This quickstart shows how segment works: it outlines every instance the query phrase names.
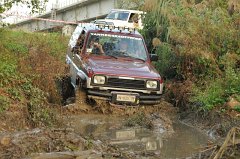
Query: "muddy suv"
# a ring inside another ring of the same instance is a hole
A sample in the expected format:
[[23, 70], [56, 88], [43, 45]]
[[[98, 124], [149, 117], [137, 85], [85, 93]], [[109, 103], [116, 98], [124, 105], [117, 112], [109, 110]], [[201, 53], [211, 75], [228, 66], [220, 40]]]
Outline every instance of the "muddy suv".
[[138, 32], [131, 28], [124, 28], [105, 25], [98, 25], [90, 23], [88, 24], [79, 24], [76, 28], [70, 40], [66, 60], [70, 71], [71, 83], [75, 90], [85, 90], [88, 99], [97, 99], [109, 101], [111, 104], [122, 105], [155, 104], [159, 102], [163, 91], [163, 81], [160, 75], [151, 64], [151, 61], [156, 61], [158, 57], [154, 54], [148, 54], [147, 49], [142, 36]]

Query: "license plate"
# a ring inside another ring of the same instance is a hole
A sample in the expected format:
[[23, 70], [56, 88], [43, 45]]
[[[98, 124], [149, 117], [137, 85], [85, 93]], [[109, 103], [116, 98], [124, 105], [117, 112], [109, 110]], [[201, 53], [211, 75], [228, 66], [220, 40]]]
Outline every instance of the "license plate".
[[116, 99], [117, 101], [128, 102], [135, 102], [136, 96], [130, 95], [125, 95], [117, 94], [117, 98]]
[[135, 130], [127, 130], [123, 131], [116, 131], [116, 139], [131, 139], [135, 138]]

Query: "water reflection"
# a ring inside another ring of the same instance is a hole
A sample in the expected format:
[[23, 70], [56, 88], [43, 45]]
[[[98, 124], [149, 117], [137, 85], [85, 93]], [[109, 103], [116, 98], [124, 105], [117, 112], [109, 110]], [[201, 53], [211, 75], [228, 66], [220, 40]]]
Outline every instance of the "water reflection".
[[[165, 133], [155, 133], [149, 130], [145, 129], [134, 129], [134, 128], [126, 130], [126, 129], [117, 130], [110, 132], [116, 134], [114, 138], [107, 138], [110, 140], [110, 144], [118, 146], [121, 150], [137, 152], [153, 152], [161, 156], [161, 158], [175, 158], [191, 156], [193, 154], [199, 151], [199, 149], [205, 145], [208, 141], [208, 137], [194, 129], [180, 123], [176, 123], [178, 124], [174, 124], [174, 131], [176, 132], [169, 136], [166, 131]], [[113, 136], [112, 134], [107, 136]]]
[[185, 158], [196, 152], [207, 143], [208, 137], [195, 129], [178, 122], [173, 125], [174, 129], [174, 133], [170, 136], [168, 132], [164, 131], [163, 133], [155, 132], [148, 129], [142, 128], [129, 128], [123, 127], [123, 119], [119, 118], [112, 119], [111, 117], [100, 117], [92, 118], [94, 117], [86, 118], [83, 117], [79, 120], [78, 125], [79, 129], [83, 134], [87, 135], [91, 134], [96, 138], [100, 140], [108, 142], [108, 143], [117, 147], [122, 151], [129, 152], [133, 152], [139, 154], [146, 152], [154, 153], [155, 157], [152, 158], [162, 158], [166, 159], [171, 158], [171, 159], [178, 158]]
[[153, 150], [156, 154], [160, 154], [160, 150], [163, 146], [163, 134], [153, 134], [151, 130], [140, 128], [133, 128], [129, 129], [123, 128], [124, 129], [117, 130], [113, 130], [106, 134], [109, 134], [104, 137], [109, 136], [113, 136], [113, 138], [108, 138], [110, 144], [113, 145], [117, 146], [119, 148], [123, 151], [133, 152], [137, 153], [146, 152], [148, 151], [153, 152]]
[[163, 146], [161, 150], [162, 154], [162, 158], [183, 158], [191, 155], [200, 151], [200, 148], [204, 147], [207, 143], [209, 139], [207, 136], [201, 133], [197, 130], [181, 123], [176, 123], [173, 125], [175, 133], [170, 137], [164, 139]]
[[120, 130], [112, 131], [111, 134], [114, 134], [115, 132], [115, 135], [106, 135], [109, 136], [114, 136], [114, 138], [109, 138], [107, 139], [111, 141], [109, 142], [111, 145], [115, 145], [117, 146], [123, 150], [135, 151], [153, 151], [160, 150], [160, 149], [163, 145], [162, 137], [158, 136], [159, 137], [153, 136], [149, 136], [150, 131], [149, 131], [145, 129], [122, 129]]

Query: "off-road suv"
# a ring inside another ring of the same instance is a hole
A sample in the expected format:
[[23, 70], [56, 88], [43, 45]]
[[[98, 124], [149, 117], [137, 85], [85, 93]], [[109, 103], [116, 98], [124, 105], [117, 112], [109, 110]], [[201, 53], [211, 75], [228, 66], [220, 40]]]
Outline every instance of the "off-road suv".
[[99, 25], [88, 23], [90, 24], [79, 24], [76, 28], [70, 40], [66, 60], [69, 67], [71, 79], [71, 83], [75, 90], [79, 89], [86, 91], [87, 97], [90, 99], [99, 99], [108, 101], [113, 104], [120, 105], [155, 104], [159, 102], [163, 91], [163, 81], [160, 75], [151, 64], [151, 61], [157, 60], [157, 56], [154, 54], [148, 54], [148, 52], [142, 36], [135, 30], [131, 28], [124, 28], [105, 25]]

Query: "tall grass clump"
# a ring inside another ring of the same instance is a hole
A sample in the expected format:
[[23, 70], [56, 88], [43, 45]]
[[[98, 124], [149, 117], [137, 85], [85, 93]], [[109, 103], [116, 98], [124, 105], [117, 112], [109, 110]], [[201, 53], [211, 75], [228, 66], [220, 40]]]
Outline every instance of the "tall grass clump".
[[[192, 92], [193, 102], [202, 104], [204, 109], [210, 110], [216, 106], [221, 105], [228, 100], [229, 97], [233, 95], [239, 95], [239, 85], [240, 53], [240, 1], [234, 0], [203, 0], [199, 1], [191, 0], [146, 0], [144, 8], [147, 13], [144, 19], [144, 28], [142, 32], [147, 41], [148, 49], [156, 51], [160, 58], [156, 65], [158, 70], [168, 78], [179, 77], [184, 80], [190, 80], [193, 82], [194, 88]], [[151, 42], [153, 38], [157, 38], [162, 42], [157, 47], [153, 46]]]

